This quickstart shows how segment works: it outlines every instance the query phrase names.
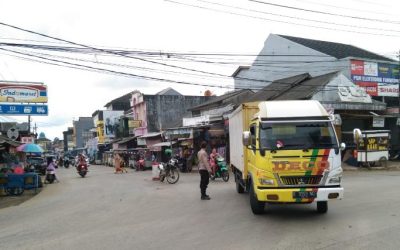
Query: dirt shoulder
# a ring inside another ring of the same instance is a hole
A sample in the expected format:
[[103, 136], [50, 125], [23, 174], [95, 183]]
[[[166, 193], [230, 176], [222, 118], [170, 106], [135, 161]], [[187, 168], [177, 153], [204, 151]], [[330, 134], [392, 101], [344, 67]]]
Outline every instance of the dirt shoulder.
[[38, 189], [36, 194], [34, 190], [25, 190], [23, 194], [19, 196], [7, 196], [2, 189], [1, 191], [0, 189], [0, 209], [12, 206], [17, 206], [25, 201], [30, 199], [40, 192], [41, 190], [42, 189]]

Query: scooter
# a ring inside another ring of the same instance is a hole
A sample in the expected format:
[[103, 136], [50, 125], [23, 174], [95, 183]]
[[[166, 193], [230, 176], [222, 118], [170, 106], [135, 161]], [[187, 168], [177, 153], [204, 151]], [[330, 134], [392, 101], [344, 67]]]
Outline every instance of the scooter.
[[46, 169], [45, 183], [49, 183], [52, 184], [55, 180], [55, 171], [53, 170]]
[[136, 162], [135, 166], [136, 164], [136, 171], [142, 170], [143, 172], [145, 165], [145, 160], [142, 158], [141, 158]]
[[67, 168], [69, 167], [70, 163], [68, 159], [65, 159], [64, 162], [64, 167]]
[[88, 171], [88, 166], [85, 164], [81, 164], [77, 166], [77, 170], [79, 175], [83, 178], [85, 177]]
[[228, 182], [229, 180], [229, 174], [226, 163], [223, 157], [219, 156], [218, 156], [215, 161], [216, 161], [217, 170], [216, 170], [215, 174], [211, 174], [210, 176], [211, 180], [215, 180], [217, 178], [221, 178], [224, 180], [222, 181]]

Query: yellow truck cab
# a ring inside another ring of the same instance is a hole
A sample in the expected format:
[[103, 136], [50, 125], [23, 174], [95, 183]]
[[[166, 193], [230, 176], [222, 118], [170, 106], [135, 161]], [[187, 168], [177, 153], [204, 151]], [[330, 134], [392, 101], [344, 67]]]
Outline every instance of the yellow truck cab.
[[272, 203], [317, 203], [317, 212], [326, 213], [328, 209], [328, 199], [343, 199], [343, 189], [341, 185], [342, 172], [340, 151], [345, 148], [344, 143], [339, 144], [332, 122], [332, 118], [318, 101], [310, 100], [303, 101], [267, 101], [256, 103], [245, 103], [240, 106], [230, 115], [229, 122], [230, 164], [235, 177], [237, 193], [249, 192], [251, 209], [254, 214], [260, 214], [264, 212], [265, 204]]

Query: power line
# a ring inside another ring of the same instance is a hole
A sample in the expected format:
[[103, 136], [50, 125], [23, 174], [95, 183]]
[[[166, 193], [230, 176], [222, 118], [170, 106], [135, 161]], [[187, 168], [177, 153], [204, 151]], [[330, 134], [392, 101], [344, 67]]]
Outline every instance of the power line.
[[270, 12], [260, 11], [252, 9], [248, 9], [234, 6], [217, 3], [203, 0], [199, 0], [197, 1], [202, 2], [214, 5], [243, 10], [256, 13], [260, 13], [265, 14], [282, 17], [299, 20], [321, 23], [338, 26], [342, 26], [354, 28], [359, 28], [372, 30], [385, 31], [394, 32], [399, 33], [400, 31], [398, 30], [386, 29], [369, 27], [365, 26], [352, 25], [348, 24], [343, 24], [331, 22], [329, 22], [321, 20], [310, 19], [306, 18], [296, 17], [280, 14], [278, 14]]
[[388, 20], [372, 18], [361, 17], [357, 16], [352, 16], [334, 13], [327, 12], [302, 8], [292, 6], [277, 4], [269, 2], [262, 1], [256, 0], [248, 0], [248, 1], [266, 5], [289, 9], [296, 10], [313, 13], [334, 16], [342, 17], [360, 20], [377, 22], [388, 23], [400, 24], [400, 21]]
[[334, 28], [305, 24], [287, 21], [279, 20], [274, 19], [270, 18], [261, 17], [257, 16], [253, 16], [230, 11], [225, 11], [217, 9], [201, 6], [174, 1], [172, 0], [164, 0], [164, 1], [180, 5], [212, 11], [222, 13], [234, 15], [244, 17], [266, 21], [281, 23], [299, 26], [311, 28], [314, 28], [335, 31], [340, 31], [355, 34], [373, 35], [376, 36], [398, 37], [400, 37], [400, 36], [396, 35], [387, 34], [381, 33], [375, 33], [352, 30]]
[[[329, 4], [308, 0], [295, 0], [295, 1], [303, 3], [305, 2], [308, 3], [321, 6], [332, 7], [334, 8], [348, 10], [360, 12], [369, 13], [383, 15], [388, 15], [395, 16], [397, 17], [398, 15], [390, 13], [386, 13], [382, 12], [368, 10], [351, 8], [347, 7], [339, 6], [331, 4]], [[382, 5], [381, 3], [378, 5]]]
[[[130, 58], [147, 62], [173, 68], [177, 68], [190, 71], [207, 74], [220, 76], [225, 77], [230, 77], [230, 76], [212, 72], [208, 72], [200, 70], [197, 70], [179, 66], [167, 64], [141, 58], [137, 57], [127, 56], [127, 55], [116, 52], [115, 52], [93, 47], [78, 43], [55, 37], [47, 35], [37, 32], [29, 30], [12, 25], [1, 22], [0, 21], [0, 25], [1, 25], [12, 28], [22, 31], [53, 39], [61, 41], [72, 44], [74, 45], [92, 49], [94, 50], [117, 55], [124, 57]], [[246, 78], [242, 77], [238, 77], [235, 79], [244, 80], [249, 80], [253, 81], [266, 82], [265, 80]], [[266, 81], [269, 82], [271, 81]]]
[[19, 54], [26, 55], [42, 59], [64, 64], [71, 65], [77, 67], [82, 67], [94, 70], [102, 71], [125, 76], [149, 80], [162, 81], [171, 83], [175, 83], [189, 85], [193, 85], [206, 87], [223, 88], [232, 88], [228, 86], [220, 86], [207, 84], [191, 83], [183, 81], [174, 80], [158, 78], [154, 77], [146, 76], [135, 74], [124, 72], [107, 69], [101, 68], [85, 65], [68, 62], [44, 57], [15, 51], [2, 48], [0, 48], [0, 50], [2, 50]]
[[141, 58], [130, 56], [117, 52], [111, 51], [82, 44], [55, 37], [47, 35], [37, 32], [29, 30], [12, 25], [1, 22], [0, 21], [0, 25], [6, 26], [15, 29], [33, 34], [45, 37], [64, 42], [69, 43], [74, 45], [92, 49], [98, 51], [105, 53], [107, 53], [117, 55], [124, 57], [130, 58], [147, 62], [173, 68], [177, 68], [190, 71], [207, 74], [226, 76], [221, 74], [216, 73], [212, 73], [200, 70], [192, 69], [174, 65], [167, 64]]
[[[163, 51], [155, 52], [143, 50], [133, 50], [107, 49], [110, 51], [121, 53], [138, 55], [161, 56], [171, 57], [178, 56], [208, 56], [241, 57], [318, 57], [331, 57], [328, 55], [293, 54], [256, 54], [234, 53], [217, 53], [195, 52], [175, 52]], [[93, 51], [92, 49], [86, 48], [62, 46], [58, 46], [39, 44], [17, 43], [12, 43], [0, 42], [0, 45], [12, 47], [21, 47], [33, 49], [37, 49], [53, 51], [64, 52], [94, 53], [98, 53], [98, 51]]]
[[[244, 88], [242, 87], [222, 86], [206, 84], [191, 83], [183, 81], [179, 81], [175, 80], [158, 78], [133, 74], [125, 72], [116, 71], [107, 69], [72, 63], [53, 59], [42, 57], [41, 56], [27, 55], [30, 56], [40, 58], [40, 59], [53, 61], [68, 65], [72, 65], [74, 68], [81, 67], [80, 69], [86, 69], [115, 74], [120, 75], [127, 77], [132, 77], [141, 79], [161, 81], [164, 82], [175, 83], [189, 85], [193, 85], [205, 87], [222, 88], [229, 89], [242, 90], [247, 89], [251, 90], [264, 91], [282, 91], [282, 89], [273, 89], [263, 90], [263, 87], [256, 88], [254, 87], [250, 88], [248, 87]], [[323, 89], [316, 91], [318, 92], [337, 91], [337, 88], [333, 86], [322, 86]], [[25, 55], [24, 53], [12, 51], [5, 49], [0, 48], [0, 50], [3, 50], [19, 54]], [[274, 83], [281, 83], [287, 85], [292, 83], [283, 82], [279, 82], [279, 80], [274, 81]], [[309, 86], [304, 84], [301, 86]], [[308, 91], [307, 89], [302, 91]]]

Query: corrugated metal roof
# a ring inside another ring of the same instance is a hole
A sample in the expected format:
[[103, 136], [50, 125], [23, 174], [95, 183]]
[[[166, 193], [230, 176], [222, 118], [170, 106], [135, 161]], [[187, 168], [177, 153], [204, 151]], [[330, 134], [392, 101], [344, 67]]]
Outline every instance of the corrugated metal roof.
[[192, 111], [205, 110], [210, 108], [222, 106], [221, 104], [229, 104], [231, 103], [236, 104], [240, 104], [241, 103], [241, 99], [248, 95], [253, 94], [254, 92], [250, 90], [244, 89], [243, 90], [239, 90], [227, 93], [223, 95], [215, 97], [215, 98], [200, 105], [193, 107], [187, 110]]
[[161, 92], [159, 92], [154, 95], [177, 95], [181, 96], [183, 95], [174, 89], [170, 87], [169, 87], [165, 89], [160, 91]]
[[274, 81], [270, 84], [249, 97], [246, 101], [247, 102], [262, 101], [268, 100], [272, 100], [280, 95], [284, 92], [287, 91], [294, 86], [312, 77], [307, 73], [297, 75], [286, 78], [281, 79]]
[[363, 49], [356, 47], [356, 46], [338, 43], [318, 40], [309, 39], [297, 37], [288, 36], [284, 35], [277, 35], [286, 39], [312, 49], [334, 57], [340, 59], [348, 57], [352, 57], [370, 59], [377, 60], [390, 61], [395, 62], [395, 60], [385, 57]]
[[332, 72], [334, 73], [330, 73], [315, 77], [306, 80], [294, 85], [295, 86], [291, 88], [277, 96], [272, 99], [274, 100], [300, 100], [309, 99], [317, 92], [323, 88], [329, 83], [331, 79], [335, 77], [337, 74], [337, 72]]

